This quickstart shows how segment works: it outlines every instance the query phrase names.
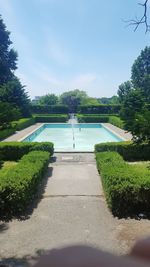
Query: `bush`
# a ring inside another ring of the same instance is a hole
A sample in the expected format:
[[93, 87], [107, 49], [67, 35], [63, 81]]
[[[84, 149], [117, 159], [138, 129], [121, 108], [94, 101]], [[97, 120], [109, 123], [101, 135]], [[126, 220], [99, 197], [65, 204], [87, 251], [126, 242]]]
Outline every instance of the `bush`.
[[122, 157], [116, 152], [103, 152], [101, 153], [96, 153], [97, 167], [100, 173], [102, 178], [102, 182], [106, 197], [107, 202], [109, 207], [112, 211], [115, 216], [121, 217], [138, 214], [141, 212], [150, 212], [150, 201], [149, 203], [150, 195], [150, 170], [142, 165], [130, 165], [124, 161]]
[[50, 155], [52, 155], [54, 151], [53, 143], [47, 142], [43, 142], [39, 143], [35, 142], [1, 142], [0, 145], [0, 158], [4, 160], [18, 160], [24, 155], [30, 152], [30, 151], [37, 150], [46, 151], [50, 153]]
[[150, 160], [150, 144], [142, 144], [138, 145], [130, 141], [125, 141], [127, 142], [114, 142], [102, 143], [95, 145], [95, 151], [98, 152], [111, 151], [115, 151], [119, 153], [124, 159], [124, 160], [131, 161], [143, 161]]
[[83, 115], [77, 114], [77, 116], [78, 122], [82, 123], [86, 122], [84, 123], [97, 123], [95, 122], [100, 123], [105, 123], [109, 121], [109, 116], [97, 115]]
[[21, 159], [17, 165], [10, 169], [6, 172], [2, 170], [0, 172], [0, 216], [10, 216], [22, 213], [33, 198], [36, 192], [38, 185], [42, 179], [49, 162], [49, 156], [50, 156], [48, 152], [38, 151], [33, 151], [26, 155]]
[[52, 122], [66, 122], [68, 119], [68, 115], [45, 115], [47, 116], [43, 115], [39, 115], [41, 116], [34, 115], [34, 118], [36, 122], [47, 122], [45, 123]]
[[87, 122], [91, 123], [95, 122], [100, 123], [108, 123], [108, 122], [118, 127], [123, 129], [124, 128], [124, 124], [122, 120], [118, 116], [110, 115], [109, 116], [105, 114], [104, 115], [100, 114], [84, 114], [80, 115], [82, 114], [77, 114], [77, 118], [79, 123]]
[[17, 121], [14, 121], [11, 123], [12, 127], [16, 129], [18, 131], [30, 126], [31, 124], [32, 126], [35, 122], [34, 118], [23, 118]]
[[123, 120], [120, 119], [120, 117], [114, 116], [109, 116], [109, 123], [110, 123], [122, 129], [124, 129], [124, 124]]
[[65, 105], [32, 105], [31, 107], [32, 113], [45, 114], [45, 113], [48, 114], [68, 114], [69, 111], [67, 106]]
[[78, 107], [78, 113], [85, 114], [91, 114], [89, 113], [94, 114], [119, 114], [121, 107], [121, 105], [82, 105]]
[[0, 140], [2, 140], [6, 138], [15, 133], [15, 129], [11, 128], [6, 128], [8, 129], [0, 130]]

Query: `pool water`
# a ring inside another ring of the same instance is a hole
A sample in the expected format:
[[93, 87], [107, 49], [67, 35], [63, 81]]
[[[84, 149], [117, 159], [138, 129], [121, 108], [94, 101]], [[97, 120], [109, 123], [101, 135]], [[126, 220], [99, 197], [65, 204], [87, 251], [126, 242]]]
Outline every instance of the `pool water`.
[[94, 151], [94, 145], [98, 143], [109, 142], [115, 142], [124, 141], [119, 137], [117, 136], [113, 133], [100, 124], [88, 124], [85, 123], [81, 124], [77, 124], [73, 125], [69, 124], [45, 124], [43, 125], [33, 133], [27, 137], [22, 141], [31, 142], [43, 142], [45, 141], [54, 143], [54, 148], [56, 152], [70, 151], [71, 152], [81, 151], [90, 152]]

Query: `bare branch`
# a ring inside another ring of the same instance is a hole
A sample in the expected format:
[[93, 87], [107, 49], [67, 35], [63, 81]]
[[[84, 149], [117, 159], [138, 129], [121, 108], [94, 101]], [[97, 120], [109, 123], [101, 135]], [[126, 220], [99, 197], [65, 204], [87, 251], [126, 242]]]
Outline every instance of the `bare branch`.
[[147, 16], [148, 8], [148, 1], [150, 0], [145, 0], [145, 2], [143, 3], [137, 3], [144, 8], [144, 12], [142, 17], [140, 18], [134, 17], [136, 18], [125, 22], [128, 23], [128, 26], [134, 26], [134, 31], [136, 31], [140, 25], [144, 24], [145, 26], [145, 33], [149, 32], [150, 30], [150, 24], [148, 22], [148, 14]]

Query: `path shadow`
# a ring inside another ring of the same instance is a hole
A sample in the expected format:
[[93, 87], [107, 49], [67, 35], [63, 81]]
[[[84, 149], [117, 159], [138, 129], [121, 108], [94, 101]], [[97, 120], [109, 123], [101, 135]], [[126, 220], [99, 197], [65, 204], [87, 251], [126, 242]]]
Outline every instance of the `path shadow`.
[[49, 179], [51, 179], [53, 171], [53, 167], [49, 166], [48, 167], [48, 168], [41, 182], [38, 187], [38, 189], [35, 196], [33, 201], [31, 203], [27, 208], [26, 212], [25, 213], [20, 215], [18, 218], [20, 220], [25, 220], [29, 219], [32, 214], [34, 210], [35, 209], [36, 209], [43, 198], [43, 196], [45, 192], [48, 180]]
[[1, 224], [0, 222], [0, 233], [4, 232], [4, 231], [8, 230], [9, 226], [8, 223], [6, 223], [2, 222]]

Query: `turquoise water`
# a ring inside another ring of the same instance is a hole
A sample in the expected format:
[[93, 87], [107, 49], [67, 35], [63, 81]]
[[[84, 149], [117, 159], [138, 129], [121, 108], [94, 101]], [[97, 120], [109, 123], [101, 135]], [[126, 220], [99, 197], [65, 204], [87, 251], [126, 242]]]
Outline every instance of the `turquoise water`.
[[40, 127], [40, 128], [23, 140], [23, 141], [32, 142], [39, 142], [50, 141], [54, 143], [55, 152], [56, 151], [94, 151], [94, 145], [98, 143], [109, 142], [116, 142], [123, 141], [123, 140], [105, 128], [100, 124], [76, 124], [72, 126], [71, 124], [45, 124]]

